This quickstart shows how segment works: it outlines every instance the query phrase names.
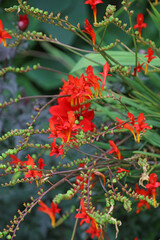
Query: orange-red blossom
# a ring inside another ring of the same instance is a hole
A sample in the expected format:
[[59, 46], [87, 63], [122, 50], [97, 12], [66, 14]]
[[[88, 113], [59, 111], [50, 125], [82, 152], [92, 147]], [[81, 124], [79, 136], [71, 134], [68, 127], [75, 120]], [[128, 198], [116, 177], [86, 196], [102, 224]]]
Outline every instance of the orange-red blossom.
[[147, 24], [142, 21], [144, 21], [144, 17], [142, 13], [139, 13], [137, 16], [137, 24], [135, 24], [133, 28], [135, 29], [138, 28], [139, 34], [139, 38], [141, 38], [141, 34], [142, 28], [148, 27], [147, 26]]
[[141, 132], [145, 132], [145, 129], [151, 129], [151, 127], [146, 124], [148, 123], [145, 123], [145, 118], [143, 113], [140, 113], [138, 117], [138, 121], [135, 121], [135, 118], [133, 114], [131, 113], [127, 113], [128, 117], [131, 121], [130, 121], [127, 123], [124, 121], [120, 119], [119, 120], [116, 116], [116, 119], [118, 122], [119, 123], [117, 128], [122, 129], [122, 128], [127, 129], [133, 134], [135, 141], [135, 142], [140, 142], [140, 134]]
[[96, 221], [94, 220], [96, 219], [91, 218], [86, 211], [86, 208], [84, 207], [84, 203], [82, 198], [81, 197], [80, 203], [81, 209], [78, 209], [79, 213], [78, 212], [75, 216], [75, 218], [83, 219], [80, 221], [80, 225], [83, 225], [81, 224], [85, 223], [89, 224], [91, 222], [90, 228], [87, 229], [89, 230], [86, 230], [86, 234], [87, 233], [91, 234], [91, 238], [97, 237], [98, 239], [103, 238], [103, 234], [102, 229], [100, 229]]
[[0, 22], [0, 45], [2, 40], [4, 47], [6, 47], [7, 46], [6, 39], [11, 39], [11, 36], [4, 30], [3, 29], [3, 24], [1, 19]]
[[144, 57], [148, 58], [147, 61], [146, 67], [145, 70], [145, 76], [147, 73], [148, 67], [148, 63], [149, 63], [155, 58], [157, 57], [152, 55], [154, 54], [154, 52], [149, 46], [148, 50], [148, 54]]
[[[84, 25], [85, 30], [82, 31], [84, 32], [89, 35], [90, 35], [90, 36], [92, 40], [93, 45], [95, 45], [96, 37], [95, 33], [90, 23], [86, 18], [85, 21], [85, 27]], [[94, 51], [94, 48], [93, 49]]]
[[115, 153], [113, 154], [117, 155], [117, 156], [120, 161], [122, 157], [121, 156], [120, 150], [118, 148], [115, 143], [111, 140], [109, 140], [109, 143], [112, 148], [108, 153], [109, 154]]
[[104, 2], [101, 0], [86, 0], [85, 3], [85, 4], [89, 4], [91, 7], [93, 11], [94, 18], [94, 22], [96, 25], [97, 21], [97, 10], [96, 5]]
[[51, 220], [52, 227], [56, 226], [55, 225], [55, 216], [57, 212], [58, 214], [61, 210], [62, 209], [58, 208], [58, 205], [52, 202], [51, 204], [51, 208], [49, 208], [41, 199], [40, 204], [39, 202], [40, 207], [38, 207], [38, 210], [43, 212], [49, 215], [49, 216]]
[[156, 194], [156, 188], [160, 187], [160, 182], [157, 182], [157, 174], [153, 173], [151, 173], [149, 177], [149, 181], [148, 185], [147, 183], [145, 187], [149, 190], [147, 191], [151, 191], [153, 197], [154, 203], [154, 207], [156, 207], [156, 196], [157, 192]]

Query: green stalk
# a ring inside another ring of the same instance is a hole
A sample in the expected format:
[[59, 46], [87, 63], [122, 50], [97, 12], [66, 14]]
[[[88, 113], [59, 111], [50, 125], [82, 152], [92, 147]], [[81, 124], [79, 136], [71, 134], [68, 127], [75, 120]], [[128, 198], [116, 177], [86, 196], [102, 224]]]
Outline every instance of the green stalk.
[[127, 11], [129, 18], [130, 25], [133, 36], [133, 41], [135, 49], [135, 67], [137, 67], [137, 54], [138, 48], [137, 50], [137, 45], [134, 33], [132, 22], [131, 16], [128, 10]]
[[78, 220], [80, 219], [76, 218], [73, 231], [72, 235], [71, 240], [74, 240], [77, 228]]

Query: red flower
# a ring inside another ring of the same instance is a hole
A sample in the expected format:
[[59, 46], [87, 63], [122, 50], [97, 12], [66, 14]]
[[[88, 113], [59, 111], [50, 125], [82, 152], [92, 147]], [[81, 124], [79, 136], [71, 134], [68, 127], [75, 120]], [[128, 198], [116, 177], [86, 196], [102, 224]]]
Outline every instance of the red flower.
[[145, 74], [147, 74], [148, 66], [148, 62], [149, 64], [152, 60], [153, 59], [157, 57], [152, 55], [154, 54], [154, 52], [149, 46], [148, 51], [148, 55], [145, 56], [147, 59], [148, 57], [146, 66], [145, 70]]
[[20, 166], [23, 166], [25, 164], [23, 162], [14, 155], [10, 155], [10, 157], [14, 160], [9, 163], [11, 164], [18, 165], [20, 162]]
[[108, 77], [108, 75], [112, 76], [110, 75], [112, 74], [108, 74], [109, 70], [109, 65], [107, 61], [103, 67], [103, 72], [101, 73], [103, 77], [102, 86], [101, 90], [100, 95], [101, 96], [103, 89], [105, 85], [107, 75]]
[[52, 227], [56, 226], [55, 225], [55, 216], [57, 212], [58, 214], [61, 210], [62, 209], [58, 208], [58, 205], [53, 203], [52, 201], [51, 206], [51, 208], [49, 208], [46, 204], [45, 205], [43, 201], [40, 201], [39, 205], [41, 206], [37, 208], [39, 209], [38, 210], [43, 212], [47, 214], [48, 214], [51, 220]]
[[155, 208], [156, 206], [156, 188], [160, 187], [160, 182], [157, 182], [157, 175], [155, 173], [151, 173], [149, 177], [149, 182], [151, 183], [146, 184], [146, 188], [150, 191], [151, 191], [153, 197], [154, 203]]
[[[41, 178], [42, 174], [41, 170], [40, 173], [38, 170], [29, 170], [27, 171], [29, 172], [25, 173], [25, 177], [23, 178], [37, 178], [37, 177]], [[27, 166], [31, 166], [32, 169], [36, 168], [37, 167], [32, 157], [28, 154], [27, 153], [28, 160], [23, 162], [25, 163], [23, 164], [29, 165]], [[44, 159], [43, 162], [43, 164], [41, 161], [40, 159], [39, 164], [41, 167], [45, 165], [44, 163]], [[38, 186], [38, 181], [37, 184]], [[31, 181], [30, 183], [32, 183]]]
[[121, 157], [122, 159], [120, 151], [116, 145], [112, 140], [109, 140], [109, 143], [112, 148], [108, 153], [109, 154], [115, 153], [113, 154], [117, 155], [117, 156], [120, 161]]
[[140, 134], [141, 132], [145, 132], [145, 129], [151, 129], [151, 127], [146, 124], [148, 123], [145, 123], [145, 118], [143, 113], [140, 113], [138, 117], [138, 124], [135, 124], [133, 125], [136, 131], [137, 135], [137, 141], [139, 144], [140, 140]]
[[72, 95], [66, 98], [70, 102], [71, 106], [79, 106], [80, 108], [80, 104], [83, 104], [83, 102], [89, 99], [90, 99], [93, 94], [90, 89], [86, 80], [83, 74], [82, 74], [80, 78], [80, 80], [78, 77], [74, 77], [71, 75], [70, 74], [68, 80], [66, 83], [63, 79], [63, 88], [62, 86], [60, 95]]
[[74, 135], [75, 135], [76, 130], [80, 129], [81, 127], [76, 124], [75, 123], [75, 115], [73, 111], [69, 111], [68, 113], [67, 111], [68, 118], [67, 120], [63, 120], [60, 116], [57, 120], [57, 122], [56, 122], [51, 118], [49, 122], [49, 126], [51, 130], [51, 133], [49, 137], [53, 137], [55, 138], [57, 137], [61, 138], [63, 142], [68, 142], [70, 141], [72, 137], [71, 134]]
[[148, 51], [148, 55], [144, 56], [148, 58], [147, 61], [149, 64], [152, 60], [153, 59], [157, 57], [155, 56], [153, 56], [154, 52], [149, 46]]
[[[129, 113], [127, 113], [128, 116], [131, 121], [128, 123], [124, 123], [126, 122], [116, 117], [116, 119], [119, 123], [119, 126], [116, 128], [123, 129], [121, 128], [127, 129], [133, 134], [135, 141], [139, 143], [140, 141], [140, 134], [141, 132], [145, 132], [145, 129], [151, 129], [151, 127], [146, 124], [148, 123], [145, 123], [145, 118], [143, 113], [140, 113], [138, 117], [138, 121], [135, 121], [135, 118], [133, 114]], [[138, 124], [135, 124], [135, 122], [138, 122]], [[136, 131], [137, 137], [135, 134]]]
[[29, 24], [29, 19], [27, 15], [28, 14], [23, 14], [25, 15], [19, 15], [19, 17], [18, 26], [20, 30], [25, 31], [27, 28]]
[[142, 13], [141, 13], [137, 15], [137, 24], [135, 24], [133, 28], [135, 29], [138, 28], [139, 34], [139, 38], [141, 38], [141, 34], [142, 28], [143, 28], [147, 27], [147, 24], [142, 21], [144, 21], [144, 17]]
[[93, 45], [95, 45], [96, 37], [95, 33], [91, 25], [87, 19], [85, 19], [85, 25], [87, 25], [83, 27], [86, 29], [82, 31], [86, 33], [89, 35], [90, 35], [91, 39], [92, 39]]
[[128, 172], [129, 174], [130, 171], [123, 168], [121, 168], [117, 167], [117, 173], [126, 172]]
[[60, 157], [59, 156], [59, 155], [63, 155], [64, 149], [63, 151], [63, 147], [62, 149], [63, 145], [58, 146], [57, 144], [56, 146], [56, 138], [55, 140], [54, 138], [53, 143], [51, 143], [51, 151], [49, 155], [50, 156], [52, 156], [56, 154], [56, 158]]
[[86, 70], [87, 76], [87, 82], [89, 87], [93, 87], [95, 92], [95, 96], [98, 97], [99, 91], [99, 82], [97, 81], [101, 81], [101, 79], [95, 75], [94, 75], [93, 71], [93, 67], [92, 66], [88, 66]]
[[138, 66], [134, 68], [134, 74], [133, 74], [135, 77], [137, 72], [142, 72], [140, 71], [145, 69], [142, 67], [144, 64], [145, 63], [140, 64], [138, 61]]
[[6, 47], [7, 43], [6, 44], [6, 39], [11, 39], [11, 36], [4, 30], [3, 29], [3, 24], [1, 19], [0, 22], [0, 45], [2, 40], [4, 47]]
[[80, 124], [80, 125], [84, 132], [90, 131], [92, 132], [96, 127], [91, 121], [94, 117], [94, 111], [92, 110], [89, 111], [87, 108], [91, 105], [89, 104], [85, 104], [85, 108], [86, 107], [83, 111], [82, 106], [75, 106], [77, 107], [71, 106], [70, 102], [68, 102], [68, 98], [59, 98], [58, 101], [58, 105], [52, 106], [50, 107], [49, 112], [53, 115], [52, 118], [49, 119], [49, 125], [53, 134], [53, 131], [56, 137], [56, 130], [55, 125], [59, 123], [60, 121], [60, 119], [64, 121], [68, 121], [68, 114], [67, 114], [69, 111], [80, 112], [75, 115], [76, 120], [78, 120]]
[[91, 7], [93, 11], [94, 17], [94, 22], [97, 23], [97, 10], [96, 5], [104, 2], [101, 0], [86, 0], [85, 3], [86, 4], [90, 4]]
[[97, 224], [95, 220], [93, 219], [92, 219], [90, 228], [86, 230], [86, 234], [87, 233], [91, 234], [91, 238], [93, 239], [95, 237], [99, 238], [100, 236], [102, 240], [103, 232], [102, 234], [102, 229], [99, 229]]
[[[18, 165], [20, 162], [20, 166], [21, 166], [25, 169], [27, 169], [25, 173], [25, 177], [23, 178], [37, 178], [37, 177], [41, 178], [42, 176], [42, 171], [34, 170], [32, 169], [37, 168], [37, 167], [32, 157], [28, 154], [27, 153], [28, 160], [23, 162], [15, 156], [14, 155], [10, 155], [10, 157], [14, 160], [9, 163], [12, 164]], [[39, 169], [43, 169], [44, 166], [46, 166], [46, 164], [44, 164], [44, 161], [41, 157], [38, 161], [38, 167]], [[31, 166], [32, 170], [28, 170], [26, 166], [24, 165]], [[37, 185], [38, 185], [38, 181], [36, 180]], [[31, 181], [30, 183], [32, 183]]]
[[80, 203], [81, 209], [78, 209], [79, 213], [78, 212], [75, 216], [75, 218], [83, 219], [80, 221], [80, 225], [82, 225], [84, 222], [88, 224], [89, 222], [90, 224], [91, 217], [87, 214], [86, 209], [84, 206], [83, 200], [81, 197]]
[[43, 169], [44, 166], [46, 166], [46, 164], [44, 164], [44, 161], [41, 157], [38, 161], [38, 167], [39, 169]]
[[[143, 211], [143, 207], [148, 208], [146, 209], [150, 209], [150, 205], [149, 204], [146, 200], [141, 200], [141, 198], [137, 204], [137, 209], [136, 213], [138, 214], [142, 209]], [[149, 196], [149, 191], [145, 191], [144, 189], [140, 189], [138, 185], [136, 183], [136, 187], [135, 191], [138, 195], [142, 195], [146, 197], [147, 196]]]

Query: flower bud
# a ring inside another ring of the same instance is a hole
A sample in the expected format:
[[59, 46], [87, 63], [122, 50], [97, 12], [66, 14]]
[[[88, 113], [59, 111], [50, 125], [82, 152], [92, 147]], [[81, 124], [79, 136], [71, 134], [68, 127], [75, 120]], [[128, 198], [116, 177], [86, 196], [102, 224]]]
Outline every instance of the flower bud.
[[29, 24], [29, 19], [27, 15], [28, 14], [23, 14], [25, 15], [19, 15], [18, 28], [23, 31], [25, 31], [27, 28]]

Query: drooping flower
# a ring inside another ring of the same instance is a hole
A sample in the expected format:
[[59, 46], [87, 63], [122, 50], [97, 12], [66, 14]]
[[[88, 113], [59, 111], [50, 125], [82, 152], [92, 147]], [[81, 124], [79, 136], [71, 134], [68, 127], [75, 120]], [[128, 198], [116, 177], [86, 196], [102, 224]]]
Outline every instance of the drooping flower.
[[[26, 169], [25, 174], [25, 175], [24, 179], [29, 178], [38, 178], [36, 177], [40, 178], [40, 182], [41, 184], [42, 171], [34, 170], [34, 168], [36, 168], [43, 169], [46, 164], [44, 164], [44, 161], [41, 157], [38, 161], [38, 168], [36, 165], [32, 157], [28, 154], [27, 155], [28, 160], [23, 162], [15, 156], [14, 155], [10, 155], [10, 157], [14, 160], [9, 163], [11, 164], [18, 165], [18, 164], [22, 167], [24, 168], [22, 169]], [[37, 187], [39, 184], [38, 179], [36, 179]], [[29, 166], [33, 169], [30, 170], [30, 168], [28, 171], [27, 166]], [[29, 182], [32, 183], [32, 182], [33, 181]]]
[[46, 164], [44, 164], [44, 161], [41, 157], [38, 161], [38, 167], [39, 169], [43, 169], [45, 165], [46, 167]]
[[142, 72], [140, 71], [145, 69], [142, 67], [144, 64], [145, 63], [140, 64], [139, 61], [137, 67], [134, 68], [134, 73], [133, 74], [135, 77], [137, 72]]
[[108, 75], [112, 76], [110, 75], [112, 74], [108, 74], [109, 70], [109, 65], [107, 61], [103, 67], [103, 72], [101, 73], [103, 77], [102, 86], [101, 90], [100, 95], [101, 96], [103, 89], [105, 85], [107, 75], [108, 77]]
[[[117, 128], [122, 129], [122, 128], [127, 129], [133, 134], [135, 141], [139, 143], [140, 141], [140, 134], [141, 132], [145, 132], [145, 129], [151, 129], [151, 127], [146, 124], [148, 123], [145, 123], [145, 118], [143, 113], [140, 113], [138, 117], [138, 121], [135, 121], [135, 118], [133, 114], [129, 113], [127, 113], [128, 116], [131, 121], [128, 123], [127, 123], [124, 121], [120, 119], [119, 120], [116, 116], [116, 119], [119, 123], [117, 127]], [[136, 132], [136, 136], [135, 134]]]
[[139, 144], [140, 140], [140, 134], [141, 132], [145, 132], [145, 129], [151, 129], [151, 127], [146, 124], [148, 123], [145, 123], [145, 118], [143, 113], [140, 113], [138, 117], [138, 123], [133, 125], [135, 129], [137, 136], [137, 141]]
[[51, 204], [51, 208], [49, 208], [41, 199], [40, 204], [39, 202], [40, 207], [38, 207], [38, 210], [43, 212], [49, 215], [49, 216], [51, 220], [52, 227], [56, 226], [55, 225], [55, 216], [57, 212], [58, 214], [61, 210], [62, 209], [58, 208], [58, 205], [52, 202]]
[[84, 222], [88, 224], [90, 223], [91, 217], [87, 214], [86, 209], [84, 206], [84, 203], [82, 198], [81, 197], [80, 203], [81, 209], [78, 209], [79, 213], [78, 212], [75, 216], [75, 218], [83, 219], [80, 221], [80, 225], [82, 225]]
[[[139, 202], [137, 204], [137, 208], [136, 213], [138, 214], [141, 210], [146, 209], [144, 208], [150, 209], [150, 207], [149, 203], [145, 200], [143, 200], [139, 199]], [[149, 191], [143, 190], [145, 189], [140, 189], [138, 185], [136, 184], [135, 194], [136, 193], [139, 195], [146, 196], [144, 197], [148, 196], [149, 198]]]
[[[28, 166], [31, 166], [32, 169], [31, 170], [27, 170], [29, 171], [25, 173], [25, 178], [24, 176], [25, 180], [27, 178], [38, 178], [36, 177], [41, 178], [42, 176], [42, 171], [34, 170], [33, 169], [36, 168], [37, 168], [37, 167], [32, 157], [28, 154], [27, 155], [28, 160], [23, 162], [25, 163], [24, 164]], [[40, 158], [38, 162], [40, 170], [41, 169], [43, 169], [44, 165], [45, 167], [44, 160]], [[38, 187], [38, 184], [39, 186], [38, 180], [36, 182]], [[30, 183], [32, 183], [31, 181]]]
[[157, 192], [156, 194], [156, 188], [160, 187], [160, 182], [157, 182], [157, 174], [153, 173], [151, 173], [149, 177], [149, 182], [151, 183], [146, 184], [145, 188], [146, 187], [149, 191], [151, 191], [153, 197], [154, 203], [154, 207], [156, 207], [156, 196]]
[[95, 96], [98, 97], [99, 93], [99, 82], [97, 82], [102, 80], [93, 73], [93, 68], [90, 64], [90, 66], [88, 66], [86, 70], [87, 76], [86, 75], [87, 81], [87, 85], [88, 83], [89, 87], [93, 87], [94, 88]]
[[2, 40], [4, 47], [6, 47], [7, 46], [6, 39], [11, 39], [11, 36], [4, 30], [3, 29], [3, 24], [1, 19], [0, 22], [0, 45]]
[[123, 168], [121, 168], [117, 167], [117, 173], [126, 172], [128, 172], [129, 174], [130, 171]]
[[120, 151], [116, 145], [112, 140], [109, 140], [109, 143], [112, 148], [108, 153], [109, 154], [115, 153], [113, 154], [117, 155], [117, 156], [120, 161], [121, 157], [122, 159]]
[[101, 0], [86, 0], [85, 3], [85, 4], [89, 4], [91, 7], [93, 11], [94, 18], [94, 22], [96, 25], [97, 21], [97, 10], [96, 5], [104, 2]]
[[58, 156], [61, 155], [62, 157], [64, 150], [63, 149], [63, 145], [58, 146], [57, 144], [56, 146], [56, 140], [55, 138], [51, 144], [51, 151], [49, 155], [50, 156], [56, 155], [56, 158], [60, 157]]
[[91, 238], [94, 239], [92, 238], [97, 237], [99, 239], [100, 236], [102, 240], [103, 234], [102, 229], [98, 228], [98, 225], [94, 219], [91, 220], [91, 225], [86, 231], [86, 233], [91, 234]]
[[12, 159], [14, 160], [9, 163], [12, 164], [16, 165], [20, 164], [20, 166], [23, 166], [24, 164], [21, 160], [14, 155], [10, 155], [11, 159]]
[[142, 21], [144, 21], [144, 17], [142, 13], [141, 13], [137, 15], [137, 24], [135, 24], [133, 28], [135, 29], [138, 28], [139, 34], [139, 38], [141, 38], [141, 34], [142, 28], [143, 28], [147, 27], [147, 24]]
[[148, 55], [145, 56], [147, 59], [148, 57], [146, 66], [145, 71], [145, 76], [147, 73], [148, 67], [148, 63], [149, 63], [155, 58], [157, 57], [152, 55], [154, 54], [154, 52], [149, 46], [148, 51]]
[[95, 45], [96, 37], [95, 33], [90, 23], [86, 18], [85, 21], [85, 27], [84, 25], [85, 30], [82, 31], [86, 33], [89, 35], [90, 35], [91, 39], [92, 39], [93, 45]]
[[19, 15], [18, 27], [20, 30], [25, 31], [28, 27], [29, 23], [29, 19], [27, 15], [28, 14], [23, 14], [25, 15]]

